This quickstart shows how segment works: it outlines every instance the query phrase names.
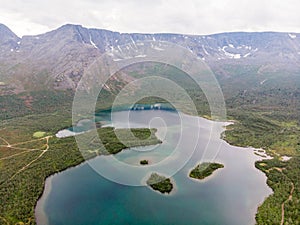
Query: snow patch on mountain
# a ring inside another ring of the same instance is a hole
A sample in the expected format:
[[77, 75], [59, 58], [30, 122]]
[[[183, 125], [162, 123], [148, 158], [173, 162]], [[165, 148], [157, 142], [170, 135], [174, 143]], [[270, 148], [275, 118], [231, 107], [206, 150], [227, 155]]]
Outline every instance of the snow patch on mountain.
[[290, 38], [294, 39], [298, 36], [297, 35], [293, 34], [288, 34]]
[[262, 85], [269, 79], [266, 79], [261, 82], [260, 81], [260, 85]]
[[156, 50], [159, 51], [163, 51], [165, 50], [161, 48], [157, 46], [156, 46], [151, 43], [151, 48]]
[[98, 49], [98, 48], [95, 43], [94, 43], [92, 39], [91, 34], [89, 34], [90, 42], [91, 44], [94, 48]]
[[135, 47], [137, 47], [135, 42], [131, 36], [130, 37], [131, 41]]
[[202, 48], [203, 50], [206, 55], [210, 55], [207, 51], [204, 45], [202, 45]]
[[[229, 58], [234, 59], [240, 59], [241, 58], [241, 54], [236, 54], [228, 52], [225, 50], [230, 46], [223, 46], [223, 48], [221, 49], [225, 55], [226, 56]], [[219, 49], [220, 51], [220, 48]]]
[[146, 55], [139, 55], [135, 56], [135, 58], [144, 58], [148, 56]]

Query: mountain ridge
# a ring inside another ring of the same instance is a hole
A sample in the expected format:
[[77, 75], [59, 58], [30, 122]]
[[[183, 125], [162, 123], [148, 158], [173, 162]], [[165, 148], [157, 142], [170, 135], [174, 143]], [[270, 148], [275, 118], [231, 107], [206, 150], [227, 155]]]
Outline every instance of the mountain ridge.
[[222, 78], [232, 76], [231, 72], [226, 70], [225, 66], [234, 66], [249, 65], [258, 67], [257, 73], [267, 73], [279, 71], [285, 71], [298, 72], [300, 59], [300, 34], [296, 33], [274, 32], [231, 32], [207, 35], [190, 35], [166, 33], [147, 34], [133, 33], [123, 33], [102, 29], [90, 28], [86, 28], [81, 25], [66, 24], [56, 29], [39, 35], [27, 35], [20, 38], [4, 25], [0, 25], [0, 85], [0, 94], [8, 94], [19, 93], [28, 90], [48, 89], [50, 88], [63, 90], [70, 89], [75, 90], [86, 68], [106, 51], [129, 43], [149, 40], [166, 41], [174, 43], [189, 49], [198, 57], [207, 63], [217, 75]]
[[9, 27], [2, 23], [0, 23], [0, 27], [3, 26], [7, 28], [19, 38], [21, 38], [25, 36], [37, 36], [48, 33], [52, 31], [58, 30], [64, 27], [80, 27], [85, 28], [89, 30], [95, 30], [108, 31], [113, 33], [126, 34], [132, 34], [153, 35], [157, 35], [161, 34], [172, 35], [196, 36], [211, 36], [227, 34], [239, 34], [237, 33], [252, 34], [266, 33], [275, 34], [285, 34], [300, 35], [300, 32], [296, 32], [290, 31], [292, 32], [280, 31], [274, 31], [270, 30], [260, 31], [232, 31], [220, 32], [205, 34], [190, 34], [182, 33], [162, 32], [155, 32], [151, 33], [139, 32], [123, 32], [115, 31], [107, 29], [94, 27], [85, 27], [81, 24], [69, 23], [64, 24], [52, 30], [47, 31], [43, 33], [39, 33], [35, 35], [28, 34], [20, 36], [16, 35]]

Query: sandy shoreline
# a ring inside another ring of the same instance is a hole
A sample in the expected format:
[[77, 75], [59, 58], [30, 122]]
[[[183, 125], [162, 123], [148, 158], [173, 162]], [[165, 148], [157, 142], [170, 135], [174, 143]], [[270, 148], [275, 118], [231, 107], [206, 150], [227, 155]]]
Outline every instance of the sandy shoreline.
[[46, 202], [48, 197], [51, 192], [52, 188], [52, 180], [55, 174], [47, 178], [46, 177], [45, 183], [44, 190], [35, 207], [35, 216], [36, 222], [37, 224], [48, 225], [49, 223], [47, 215], [44, 209], [45, 203]]

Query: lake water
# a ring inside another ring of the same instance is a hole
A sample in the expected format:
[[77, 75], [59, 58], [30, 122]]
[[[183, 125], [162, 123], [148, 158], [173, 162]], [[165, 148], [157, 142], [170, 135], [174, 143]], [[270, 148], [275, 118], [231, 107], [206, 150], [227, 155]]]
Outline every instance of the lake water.
[[[101, 156], [75, 167], [49, 177], [46, 181], [45, 191], [36, 208], [36, 218], [39, 225], [82, 225], [129, 224], [134, 225], [147, 224], [151, 225], [162, 224], [233, 225], [246, 225], [255, 224], [255, 216], [257, 208], [272, 191], [266, 184], [266, 176], [254, 167], [254, 163], [261, 158], [253, 153], [253, 148], [243, 148], [231, 146], [220, 139], [220, 135], [224, 129], [224, 123], [213, 122], [205, 119], [168, 111], [156, 110], [142, 110], [140, 111], [113, 112], [113, 126], [120, 128], [125, 127], [154, 127], [158, 128], [157, 136], [164, 142], [160, 145], [125, 150], [114, 156]], [[127, 165], [134, 165], [138, 168], [141, 159], [148, 159], [150, 164], [141, 170], [119, 177], [115, 175], [114, 179], [120, 178], [120, 181], [136, 182], [145, 179], [145, 172], [156, 171], [156, 166], [167, 174], [175, 173], [172, 179], [176, 187], [171, 195], [163, 195], [144, 186], [126, 186], [106, 179], [95, 172], [95, 168], [106, 172], [110, 169], [104, 166], [104, 161], [113, 163], [117, 161]], [[218, 170], [210, 177], [202, 181], [198, 181], [188, 178], [188, 173], [198, 162], [211, 161], [223, 163], [225, 168]]]

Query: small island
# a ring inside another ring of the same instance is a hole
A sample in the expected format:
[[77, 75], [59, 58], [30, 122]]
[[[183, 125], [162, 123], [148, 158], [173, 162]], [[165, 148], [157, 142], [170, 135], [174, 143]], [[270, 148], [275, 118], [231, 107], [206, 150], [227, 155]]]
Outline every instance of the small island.
[[148, 160], [141, 160], [140, 163], [142, 165], [148, 165], [149, 164]]
[[167, 178], [163, 176], [156, 173], [152, 173], [148, 180], [146, 182], [148, 186], [150, 186], [153, 190], [158, 191], [163, 194], [167, 193], [168, 194], [172, 191], [173, 187], [173, 185], [171, 182], [170, 178]]
[[209, 176], [216, 170], [220, 168], [224, 168], [224, 165], [217, 163], [213, 163], [205, 162], [198, 165], [190, 172], [189, 177], [200, 180], [204, 179]]

